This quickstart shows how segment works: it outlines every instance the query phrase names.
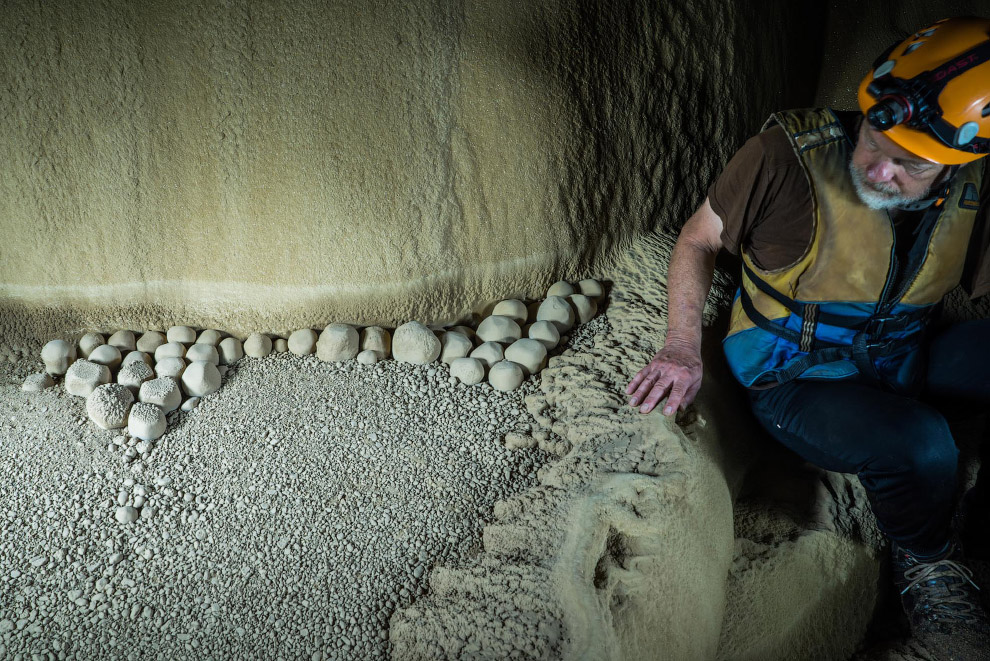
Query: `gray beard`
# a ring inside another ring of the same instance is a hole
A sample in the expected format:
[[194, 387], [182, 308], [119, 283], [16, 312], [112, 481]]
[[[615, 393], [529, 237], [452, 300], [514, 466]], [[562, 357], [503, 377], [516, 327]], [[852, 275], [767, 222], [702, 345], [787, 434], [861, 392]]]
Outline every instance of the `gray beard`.
[[904, 196], [891, 191], [883, 191], [885, 184], [872, 184], [868, 182], [863, 172], [856, 168], [850, 159], [848, 168], [858, 197], [869, 208], [875, 210], [886, 210], [902, 208], [924, 199], [929, 195], [930, 191], [926, 190], [916, 196]]

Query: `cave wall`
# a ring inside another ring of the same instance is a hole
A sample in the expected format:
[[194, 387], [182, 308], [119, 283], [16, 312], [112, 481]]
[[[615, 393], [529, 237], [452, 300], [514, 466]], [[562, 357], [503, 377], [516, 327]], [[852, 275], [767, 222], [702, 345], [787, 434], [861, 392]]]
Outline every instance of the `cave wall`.
[[141, 3], [113, 0], [48, 3], [12, 0], [0, 12], [0, 335], [42, 338], [87, 329], [160, 327], [175, 323], [224, 328], [233, 332], [284, 331], [336, 321], [395, 324], [414, 317], [431, 324], [452, 321], [504, 296], [540, 296], [550, 282], [595, 271], [644, 230], [678, 226], [701, 200], [709, 181], [740, 142], [777, 106], [813, 94], [813, 78], [780, 86], [797, 69], [815, 71], [820, 26], [805, 27], [804, 11], [779, 0], [744, 10], [728, 0], [663, 3], [476, 1], [395, 2], [286, 0]]

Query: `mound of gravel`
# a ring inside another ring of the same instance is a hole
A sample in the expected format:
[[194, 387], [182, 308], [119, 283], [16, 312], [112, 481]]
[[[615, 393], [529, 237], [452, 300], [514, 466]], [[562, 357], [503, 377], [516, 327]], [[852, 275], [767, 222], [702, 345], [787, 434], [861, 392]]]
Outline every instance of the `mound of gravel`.
[[[0, 483], [0, 658], [199, 658], [386, 659], [390, 654], [388, 619], [423, 595], [433, 566], [460, 563], [478, 554], [494, 503], [535, 485], [537, 472], [552, 456], [540, 448], [509, 450], [500, 441], [507, 431], [529, 433], [534, 425], [523, 400], [538, 393], [538, 380], [530, 379], [510, 394], [458, 383], [440, 362], [420, 366], [389, 361], [366, 366], [353, 361], [333, 364], [285, 353], [237, 363], [227, 374], [223, 387], [189, 412], [168, 413], [168, 430], [157, 440], [143, 440], [86, 424], [85, 403], [59, 388], [30, 393], [19, 390], [23, 379], [41, 364], [0, 364], [0, 445], [0, 464], [14, 476]], [[141, 415], [156, 407], [139, 403], [131, 408]]]

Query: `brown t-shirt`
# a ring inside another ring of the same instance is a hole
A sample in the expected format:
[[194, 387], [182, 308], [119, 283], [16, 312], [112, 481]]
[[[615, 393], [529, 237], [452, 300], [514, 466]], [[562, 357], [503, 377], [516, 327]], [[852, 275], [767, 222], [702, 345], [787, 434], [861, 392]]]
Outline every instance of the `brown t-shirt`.
[[[758, 266], [767, 270], [783, 268], [797, 261], [804, 253], [810, 243], [813, 224], [813, 210], [810, 186], [784, 130], [777, 125], [747, 140], [709, 189], [709, 203], [723, 222], [722, 243], [729, 252], [738, 255], [743, 245]], [[990, 167], [987, 167], [981, 189], [981, 203], [969, 248], [962, 284], [973, 299], [990, 292]], [[856, 139], [861, 114], [857, 112], [836, 113], [850, 136]]]

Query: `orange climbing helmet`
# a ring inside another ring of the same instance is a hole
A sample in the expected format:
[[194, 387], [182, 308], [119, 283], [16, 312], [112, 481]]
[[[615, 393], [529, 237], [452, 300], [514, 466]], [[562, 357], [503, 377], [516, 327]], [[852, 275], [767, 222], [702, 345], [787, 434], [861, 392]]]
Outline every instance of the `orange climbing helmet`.
[[942, 20], [894, 45], [879, 57], [859, 86], [858, 101], [870, 124], [903, 148], [923, 158], [943, 164], [954, 165], [974, 161], [990, 153], [990, 19], [962, 17]]

